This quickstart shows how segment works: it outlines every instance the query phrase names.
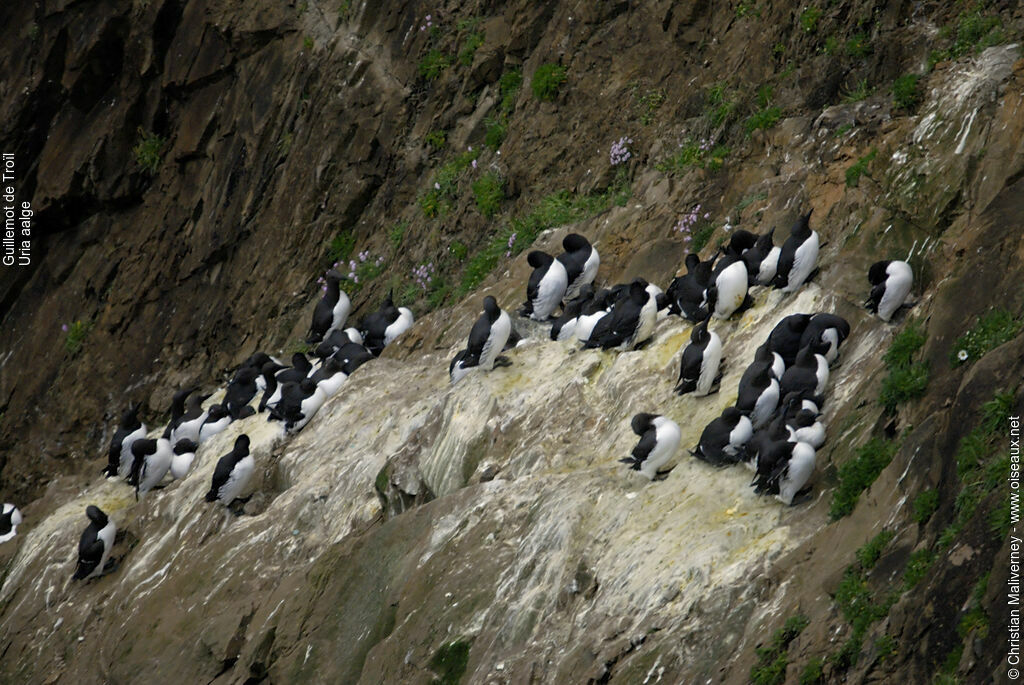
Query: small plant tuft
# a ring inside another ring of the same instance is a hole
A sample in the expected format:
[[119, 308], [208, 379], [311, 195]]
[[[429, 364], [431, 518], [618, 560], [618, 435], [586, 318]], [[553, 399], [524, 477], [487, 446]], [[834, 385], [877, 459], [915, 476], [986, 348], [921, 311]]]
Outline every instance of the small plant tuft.
[[561, 86], [567, 79], [567, 69], [559, 64], [546, 63], [537, 68], [531, 80], [531, 89], [536, 99], [543, 101], [553, 101], [556, 97]]
[[515, 101], [522, 83], [522, 72], [518, 69], [513, 69], [503, 73], [499, 81], [499, 91], [501, 98], [499, 106], [502, 112], [507, 114], [511, 113], [515, 106]]
[[436, 48], [429, 50], [418, 65], [420, 75], [429, 81], [437, 79], [451, 64], [451, 58]]
[[844, 517], [853, 511], [861, 493], [868, 488], [891, 461], [898, 446], [898, 442], [873, 438], [858, 449], [856, 457], [838, 468], [839, 484], [835, 491], [830, 509], [830, 517], [834, 520]]
[[876, 657], [881, 663], [887, 658], [895, 654], [898, 644], [892, 635], [884, 634], [876, 640], [875, 645]]
[[484, 44], [486, 35], [482, 32], [472, 32], [466, 37], [458, 54], [458, 59], [461, 65], [468, 67], [472, 65], [475, 54], [478, 48]]
[[139, 139], [133, 150], [137, 165], [150, 175], [155, 174], [161, 163], [161, 153], [168, 140], [152, 132], [146, 132], [141, 127], [138, 129]]
[[66, 324], [62, 325], [62, 330], [65, 334], [64, 344], [67, 351], [72, 356], [76, 355], [81, 348], [86, 337], [94, 324], [90, 321], [75, 320], [70, 326]]
[[711, 139], [702, 139], [698, 141], [689, 138], [680, 145], [676, 154], [655, 164], [657, 170], [672, 176], [679, 176], [694, 168], [700, 168], [715, 171], [721, 169], [730, 153], [730, 148], [722, 144], [715, 144]]
[[968, 362], [977, 360], [993, 349], [1015, 338], [1024, 326], [1024, 322], [1005, 309], [995, 308], [980, 316], [976, 325], [957, 339], [953, 345], [950, 356], [950, 362], [953, 367], [958, 366]]
[[800, 16], [800, 23], [802, 30], [806, 33], [814, 33], [817, 29], [819, 20], [822, 13], [820, 9], [812, 7], [807, 7], [802, 12]]
[[848, 103], [852, 103], [862, 101], [872, 94], [873, 90], [868, 84], [867, 79], [862, 79], [855, 84], [853, 88], [846, 92], [843, 98], [843, 102]]
[[505, 197], [504, 188], [504, 181], [498, 173], [492, 171], [484, 174], [472, 184], [472, 190], [477, 209], [484, 217], [490, 219], [499, 211], [501, 204]]
[[877, 148], [872, 148], [870, 152], [858, 159], [859, 160], [846, 170], [845, 175], [846, 187], [858, 187], [860, 176], [866, 173], [868, 164], [877, 156]]
[[799, 679], [799, 685], [819, 685], [823, 680], [823, 659], [819, 657], [812, 657], [801, 673]]
[[328, 246], [326, 258], [328, 262], [335, 263], [343, 260], [347, 260], [355, 247], [356, 239], [353, 233], [348, 230], [342, 230], [337, 233], [331, 241]]
[[931, 549], [923, 548], [911, 554], [904, 572], [904, 589], [907, 590], [911, 589], [919, 583], [927, 574], [929, 569], [935, 558], [935, 554]]
[[933, 489], [929, 489], [918, 494], [913, 503], [913, 520], [919, 524], [923, 525], [928, 521], [937, 509], [939, 501], [939, 495], [937, 490]]
[[899, 77], [894, 81], [892, 93], [894, 106], [898, 109], [908, 111], [913, 111], [921, 101], [921, 95], [919, 91], [919, 83], [920, 76], [917, 74], [906, 74]]
[[441, 150], [446, 144], [447, 133], [442, 130], [435, 130], [428, 133], [424, 136], [424, 141], [431, 147], [436, 150]]
[[458, 640], [441, 646], [430, 661], [430, 668], [438, 677], [431, 681], [431, 685], [458, 685], [465, 673], [468, 661], [470, 648], [470, 642], [465, 640]]
[[655, 89], [649, 90], [642, 95], [639, 94], [639, 87], [634, 87], [633, 97], [634, 97], [636, 108], [639, 113], [639, 120], [641, 125], [646, 126], [654, 122], [656, 113], [666, 99], [666, 94], [664, 89]]
[[869, 570], [875, 566], [885, 548], [895, 536], [894, 532], [890, 530], [883, 530], [856, 552], [856, 556], [863, 569]]
[[883, 359], [889, 373], [883, 380], [880, 400], [888, 412], [894, 412], [899, 404], [905, 403], [924, 395], [930, 375], [928, 362], [913, 362], [913, 355], [925, 344], [926, 336], [915, 323], [908, 326], [895, 337]]
[[782, 685], [785, 680], [785, 674], [788, 663], [788, 651], [790, 643], [810, 624], [806, 616], [798, 614], [787, 619], [783, 627], [775, 632], [769, 645], [757, 648], [758, 662], [750, 669], [750, 680], [757, 685]]
[[847, 55], [854, 58], [862, 59], [871, 54], [872, 48], [869, 37], [865, 33], [860, 32], [848, 39], [845, 46]]
[[398, 250], [402, 243], [406, 231], [409, 225], [409, 221], [399, 221], [389, 230], [388, 235], [389, 241], [394, 249]]

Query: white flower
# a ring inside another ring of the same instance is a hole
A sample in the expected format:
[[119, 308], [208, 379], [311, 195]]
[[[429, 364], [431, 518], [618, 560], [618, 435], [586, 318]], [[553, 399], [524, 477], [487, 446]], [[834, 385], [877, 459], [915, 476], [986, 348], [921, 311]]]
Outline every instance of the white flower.
[[967, 350], [963, 349], [960, 349], [956, 357], [962, 362], [967, 360], [969, 356]]

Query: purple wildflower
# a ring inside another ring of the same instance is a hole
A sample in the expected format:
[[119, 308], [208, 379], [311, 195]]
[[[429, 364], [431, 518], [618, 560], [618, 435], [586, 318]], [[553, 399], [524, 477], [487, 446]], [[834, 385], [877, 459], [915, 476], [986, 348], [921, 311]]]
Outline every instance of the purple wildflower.
[[631, 138], [623, 136], [611, 146], [610, 155], [610, 161], [611, 165], [616, 166], [629, 160], [632, 156], [628, 146], [633, 142]]

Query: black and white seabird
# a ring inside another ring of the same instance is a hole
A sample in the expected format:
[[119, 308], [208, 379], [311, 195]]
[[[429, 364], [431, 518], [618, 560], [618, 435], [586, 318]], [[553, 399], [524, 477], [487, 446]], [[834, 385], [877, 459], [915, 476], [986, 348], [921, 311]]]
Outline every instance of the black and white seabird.
[[193, 464], [198, 446], [197, 442], [186, 438], [177, 441], [173, 447], [173, 454], [170, 467], [170, 472], [173, 479], [182, 479], [187, 475]]
[[145, 438], [147, 431], [146, 427], [137, 417], [140, 405], [132, 403], [122, 417], [121, 422], [111, 441], [108, 457], [108, 464], [103, 473], [108, 477], [117, 476], [127, 478], [130, 474], [133, 458], [131, 451], [131, 446], [136, 440]]
[[254, 409], [248, 406], [258, 392], [258, 387], [256, 380], [260, 375], [260, 369], [249, 366], [244, 366], [238, 370], [226, 390], [223, 403], [233, 420], [238, 420], [256, 413]]
[[713, 260], [702, 262], [697, 254], [689, 253], [685, 261], [687, 271], [685, 275], [675, 277], [669, 286], [666, 294], [670, 313], [678, 314], [691, 321], [698, 322], [704, 320], [708, 313], [706, 290], [711, 283]]
[[768, 349], [779, 354], [787, 368], [793, 364], [801, 348], [802, 336], [810, 322], [811, 314], [794, 314], [785, 317], [774, 327], [767, 340]]
[[521, 316], [527, 316], [535, 320], [542, 321], [548, 320], [560, 304], [565, 295], [568, 284], [568, 276], [564, 264], [550, 255], [541, 251], [531, 251], [528, 256], [528, 263], [534, 270], [530, 275], [527, 287], [527, 298], [519, 312]]
[[745, 370], [739, 384], [736, 408], [749, 417], [755, 430], [762, 427], [770, 421], [778, 405], [780, 397], [780, 388], [779, 383], [772, 373], [772, 368], [769, 363], [756, 361]]
[[566, 304], [561, 315], [554, 321], [550, 334], [551, 340], [562, 341], [567, 341], [575, 339], [576, 330], [578, 319], [586, 305], [591, 302], [594, 296], [594, 291], [592, 285], [588, 283], [579, 288], [578, 295]]
[[312, 375], [313, 371], [312, 364], [305, 355], [300, 352], [296, 352], [291, 356], [292, 366], [275, 371], [274, 382], [267, 380], [267, 387], [257, 409], [261, 412], [277, 404], [281, 397], [281, 388], [284, 383], [292, 382], [297, 383]]
[[325, 398], [329, 398], [336, 394], [347, 379], [349, 374], [345, 373], [346, 363], [342, 360], [332, 356], [326, 360], [322, 366], [314, 372], [310, 378], [324, 394]]
[[215, 404], [208, 408], [207, 417], [200, 430], [198, 443], [202, 443], [208, 440], [217, 434], [225, 430], [232, 421], [231, 415], [223, 404]]
[[743, 457], [744, 447], [752, 436], [753, 432], [751, 421], [734, 407], [727, 407], [719, 417], [711, 421], [705, 428], [696, 447], [691, 451], [692, 455], [715, 466], [721, 466], [738, 463]]
[[476, 321], [470, 331], [467, 347], [459, 353], [450, 365], [450, 375], [453, 383], [465, 376], [469, 369], [479, 367], [485, 370], [492, 369], [507, 341], [511, 331], [511, 321], [507, 313], [501, 310], [493, 296], [485, 296], [483, 306], [485, 311]]
[[5, 503], [0, 511], [0, 543], [6, 542], [15, 537], [17, 526], [22, 523], [23, 518], [19, 510], [13, 504]]
[[837, 315], [828, 313], [817, 313], [812, 315], [806, 327], [801, 335], [800, 346], [805, 347], [814, 340], [820, 339], [829, 345], [829, 349], [823, 353], [830, 365], [838, 358], [839, 348], [850, 334], [850, 325], [845, 319]]
[[713, 276], [713, 290], [709, 287], [707, 296], [708, 306], [716, 318], [727, 319], [745, 304], [749, 306], [751, 302], [748, 298], [748, 280], [746, 267], [741, 258], [732, 253], [728, 253], [716, 264]]
[[722, 345], [719, 336], [708, 328], [710, 316], [693, 328], [688, 345], [684, 348], [681, 358], [680, 376], [674, 391], [681, 395], [693, 392], [695, 396], [704, 396], [717, 391], [722, 375], [720, 368]]
[[213, 476], [211, 488], [204, 498], [208, 503], [217, 501], [227, 506], [243, 492], [253, 473], [255, 465], [253, 457], [249, 453], [250, 440], [246, 434], [242, 434], [236, 439], [233, 449], [218, 460]]
[[756, 285], [764, 285], [768, 283], [774, 278], [777, 265], [778, 255], [781, 249], [774, 246], [773, 241], [774, 227], [766, 233], [758, 236], [753, 247], [742, 253], [742, 259], [747, 270], [748, 278], [748, 287]]
[[789, 442], [805, 442], [809, 444], [816, 450], [824, 444], [826, 437], [825, 426], [819, 421], [817, 412], [807, 409], [800, 409], [792, 419], [787, 420], [786, 426], [789, 431]]
[[641, 438], [632, 451], [632, 457], [620, 459], [622, 463], [630, 464], [632, 469], [639, 471], [649, 479], [653, 480], [659, 468], [666, 464], [675, 454], [681, 438], [681, 432], [678, 424], [666, 417], [647, 413], [639, 413], [632, 418], [631, 425], [633, 432]]
[[144, 439], [136, 441], [132, 446], [133, 460], [130, 482], [134, 486], [137, 499], [140, 494], [144, 494], [160, 483], [169, 470], [174, 454], [173, 447], [165, 437], [156, 439]]
[[305, 426], [322, 406], [328, 397], [312, 378], [306, 378], [297, 383], [293, 382], [284, 383], [281, 387], [281, 399], [270, 410], [269, 420], [279, 420], [284, 422], [284, 428], [287, 433], [297, 432]]
[[776, 288], [780, 288], [787, 293], [796, 291], [811, 275], [816, 268], [819, 246], [818, 234], [809, 227], [809, 219], [813, 210], [800, 217], [791, 230], [791, 235], [784, 243], [780, 252], [776, 276], [773, 282]]
[[657, 299], [647, 289], [648, 283], [642, 279], [637, 279], [632, 282], [615, 303], [610, 313], [597, 321], [588, 339], [584, 344], [584, 348], [593, 348], [631, 350], [642, 344], [652, 336], [657, 316]]
[[405, 307], [395, 307], [392, 300], [392, 295], [390, 291], [380, 309], [364, 318], [360, 327], [365, 347], [375, 356], [379, 356], [385, 346], [411, 327], [414, 321], [411, 310]]
[[882, 321], [889, 322], [899, 308], [904, 304], [913, 284], [913, 273], [909, 264], [903, 261], [886, 260], [877, 262], [869, 268], [868, 279], [872, 286], [868, 300], [865, 304], [869, 310], [877, 314]]
[[103, 574], [116, 537], [116, 526], [103, 511], [91, 504], [86, 510], [86, 515], [91, 521], [80, 537], [77, 566], [72, 579], [79, 580], [97, 577]]
[[345, 292], [340, 289], [339, 282], [345, 278], [342, 274], [332, 269], [326, 273], [326, 291], [315, 307], [311, 324], [306, 340], [308, 344], [315, 344], [320, 342], [334, 330], [342, 328], [347, 319], [351, 309], [350, 301]]
[[592, 283], [596, 276], [600, 263], [600, 258], [597, 251], [584, 236], [576, 233], [570, 233], [563, 239], [562, 244], [565, 251], [556, 258], [564, 265], [567, 275], [567, 288], [562, 300], [568, 301], [576, 299], [582, 287]]
[[773, 494], [786, 505], [792, 505], [794, 498], [801, 492], [813, 473], [815, 466], [815, 450], [810, 444], [803, 442], [788, 442], [781, 444], [775, 442], [772, 458], [759, 461], [757, 475], [752, 483], [759, 494]]
[[185, 403], [190, 394], [196, 390], [196, 387], [191, 387], [177, 391], [173, 396], [171, 404], [170, 419], [166, 426], [162, 437], [170, 439], [172, 432], [181, 420], [185, 413]]
[[209, 398], [211, 394], [194, 394], [189, 397], [183, 414], [177, 424], [170, 432], [169, 439], [172, 444], [184, 439], [198, 442], [200, 431], [207, 417], [207, 412], [201, 404]]
[[[785, 372], [780, 380], [780, 393], [784, 398], [792, 392], [802, 396], [814, 396], [822, 394], [824, 383], [827, 383], [827, 376], [823, 379], [821, 378], [819, 361], [813, 345], [801, 349], [793, 365], [787, 367]], [[827, 370], [827, 361], [824, 366]]]

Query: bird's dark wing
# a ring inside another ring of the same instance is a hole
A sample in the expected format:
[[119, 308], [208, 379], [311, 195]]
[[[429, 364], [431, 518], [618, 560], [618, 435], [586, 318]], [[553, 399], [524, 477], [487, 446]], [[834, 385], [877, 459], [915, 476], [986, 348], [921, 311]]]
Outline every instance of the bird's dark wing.
[[94, 571], [102, 559], [104, 548], [104, 543], [96, 535], [97, 531], [92, 523], [84, 532], [80, 541], [78, 558], [76, 570], [73, 579], [83, 579]]
[[467, 348], [468, 352], [468, 356], [478, 359], [482, 352], [485, 344], [489, 336], [491, 325], [486, 315], [481, 315], [474, 324], [470, 332]]
[[634, 469], [638, 470], [640, 466], [648, 457], [656, 444], [656, 428], [652, 427], [646, 431], [632, 451], [632, 455], [635, 462]]

